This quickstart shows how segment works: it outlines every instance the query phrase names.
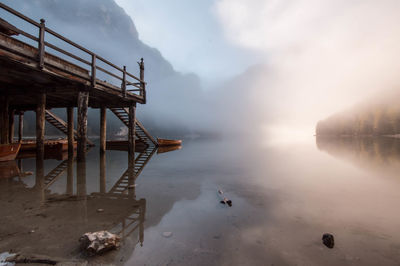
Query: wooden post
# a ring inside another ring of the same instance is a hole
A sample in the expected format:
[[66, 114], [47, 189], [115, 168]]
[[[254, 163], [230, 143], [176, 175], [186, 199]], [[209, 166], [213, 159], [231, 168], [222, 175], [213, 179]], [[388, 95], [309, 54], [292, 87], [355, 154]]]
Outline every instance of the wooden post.
[[77, 196], [81, 198], [87, 197], [86, 196], [86, 162], [84, 161], [78, 161], [77, 164], [77, 187]]
[[73, 158], [74, 152], [74, 113], [73, 115], [74, 108], [72, 107], [67, 107], [67, 128], [68, 146], [68, 156], [69, 158]]
[[45, 45], [44, 41], [45, 25], [45, 21], [46, 20], [42, 19], [40, 21], [39, 35], [38, 46], [38, 55], [39, 67], [41, 70], [44, 66]]
[[73, 157], [69, 156], [68, 155], [67, 172], [67, 183], [66, 194], [69, 195], [73, 195], [73, 181], [74, 177], [73, 172], [73, 161], [74, 161]]
[[106, 151], [106, 110], [108, 110], [104, 107], [103, 106], [100, 110], [100, 152], [103, 153]]
[[46, 95], [45, 93], [41, 93], [38, 98], [36, 112], [36, 145], [37, 149], [36, 151], [37, 159], [42, 159], [43, 161], [44, 155], [44, 146], [45, 126], [45, 115], [46, 99]]
[[132, 159], [134, 162], [135, 144], [135, 131], [136, 111], [136, 104], [133, 104], [129, 106], [129, 119], [128, 138], [128, 154], [130, 158], [129, 159], [129, 163], [131, 163]]
[[77, 142], [78, 140], [77, 147], [77, 158], [78, 162], [83, 161], [85, 161], [85, 156], [87, 143], [86, 138], [87, 140], [87, 116], [88, 106], [89, 92], [85, 91], [80, 91], [78, 94], [78, 112], [77, 127], [78, 137]]
[[24, 113], [21, 111], [19, 114], [19, 120], [18, 135], [18, 142], [22, 143], [20, 142], [22, 142], [23, 134], [23, 121]]
[[44, 188], [45, 185], [44, 180], [45, 175], [44, 174], [44, 158], [42, 157], [37, 157], [36, 160], [36, 165], [35, 186], [33, 187], [39, 191], [41, 199], [41, 203], [43, 203], [45, 199], [45, 195]]
[[0, 96], [0, 144], [4, 144], [3, 138], [4, 122], [4, 98], [5, 98], [4, 96]]
[[101, 152], [100, 155], [100, 193], [106, 193], [106, 154], [105, 152]]
[[3, 96], [1, 100], [1, 113], [2, 117], [1, 132], [1, 144], [7, 144], [9, 141], [9, 136], [8, 138], [9, 132], [9, 100], [7, 96]]
[[146, 206], [146, 199], [140, 199], [139, 202], [140, 202], [139, 209], [140, 207], [139, 224], [139, 237], [140, 245], [143, 246], [144, 238], [144, 224], [145, 220]]
[[144, 103], [146, 103], [146, 92], [145, 87], [146, 85], [144, 81], [144, 61], [142, 57], [141, 60], [139, 64], [140, 70], [141, 89], [140, 94], [143, 98], [144, 99]]
[[126, 97], [126, 66], [123, 66], [123, 73], [122, 88], [122, 92], [124, 97]]
[[13, 143], [14, 137], [14, 131], [15, 119], [14, 121], [15, 110], [13, 109], [14, 110], [10, 110], [9, 113], [9, 143]]
[[136, 110], [136, 104], [133, 104], [129, 106], [129, 111], [128, 116], [129, 114], [128, 139], [128, 185], [129, 191], [128, 189], [129, 197], [131, 198], [135, 198], [135, 191], [134, 187], [135, 181], [135, 171], [134, 173], [135, 167], [135, 132]]
[[92, 54], [92, 58], [91, 71], [91, 83], [92, 87], [95, 87], [96, 85], [96, 54]]

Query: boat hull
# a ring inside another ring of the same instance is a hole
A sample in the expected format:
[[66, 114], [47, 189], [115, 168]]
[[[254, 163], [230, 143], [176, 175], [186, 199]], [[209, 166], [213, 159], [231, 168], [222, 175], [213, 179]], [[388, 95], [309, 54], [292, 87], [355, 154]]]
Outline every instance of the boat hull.
[[0, 162], [16, 160], [15, 159], [20, 149], [21, 145], [20, 143], [15, 143], [11, 144], [1, 144], [0, 147]]
[[182, 144], [182, 140], [175, 140], [165, 139], [161, 139], [157, 138], [158, 145], [161, 147], [164, 146], [173, 146], [180, 145]]

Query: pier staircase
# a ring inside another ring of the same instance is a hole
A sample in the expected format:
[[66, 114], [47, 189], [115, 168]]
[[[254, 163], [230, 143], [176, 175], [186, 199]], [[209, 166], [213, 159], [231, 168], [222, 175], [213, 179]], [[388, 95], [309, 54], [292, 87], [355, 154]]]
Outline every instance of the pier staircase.
[[[67, 123], [62, 119], [53, 113], [48, 110], [46, 110], [45, 113], [45, 118], [47, 122], [51, 124], [55, 127], [62, 132], [67, 135], [68, 133]], [[74, 130], [74, 139], [76, 140], [78, 136], [78, 134], [76, 130]], [[94, 143], [87, 139], [87, 142], [89, 146], [94, 146]]]
[[55, 168], [45, 176], [44, 181], [44, 189], [48, 189], [60, 176], [64, 173], [68, 166], [68, 160], [65, 160], [62, 162]]
[[[135, 181], [136, 179], [140, 174], [143, 170], [145, 166], [151, 158], [155, 152], [157, 148], [149, 146], [144, 152], [140, 153], [136, 159], [135, 158], [134, 171], [134, 177]], [[130, 169], [127, 169], [120, 178], [114, 185], [108, 193], [114, 195], [119, 196], [117, 195], [122, 195], [128, 191], [129, 185], [129, 173]]]
[[[158, 146], [157, 142], [149, 133], [140, 122], [136, 119], [135, 127], [136, 137], [140, 140], [146, 143], [150, 146]], [[127, 126], [129, 126], [129, 113], [128, 108], [110, 108], [111, 111]]]

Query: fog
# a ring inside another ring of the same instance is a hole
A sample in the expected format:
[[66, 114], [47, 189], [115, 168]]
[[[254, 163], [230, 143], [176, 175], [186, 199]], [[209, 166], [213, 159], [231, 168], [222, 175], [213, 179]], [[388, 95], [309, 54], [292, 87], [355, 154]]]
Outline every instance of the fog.
[[[48, 26], [80, 44], [100, 54], [119, 65], [127, 65], [129, 71], [138, 72], [136, 61], [141, 57], [145, 58], [145, 77], [148, 82], [148, 104], [138, 107], [138, 115], [149, 128], [159, 133], [166, 132], [172, 135], [203, 134], [213, 132], [257, 134], [263, 136], [278, 136], [299, 137], [312, 135], [317, 121], [371, 97], [398, 88], [397, 74], [400, 69], [400, 53], [398, 46], [400, 39], [399, 17], [400, 5], [398, 1], [379, 1], [365, 0], [361, 1], [273, 0], [216, 0], [212, 5], [212, 13], [226, 41], [237, 48], [237, 65], [231, 53], [212, 59], [209, 64], [219, 64], [228, 55], [233, 67], [226, 66], [227, 73], [236, 72], [244, 54], [256, 55], [252, 67], [244, 64], [240, 73], [211, 86], [195, 73], [180, 73], [158, 52], [155, 42], [151, 48], [140, 40], [140, 32], [126, 12], [111, 0], [91, 1], [76, 0], [67, 2], [56, 0], [37, 1], [3, 1], [8, 5], [37, 20], [42, 17], [46, 18]], [[179, 44], [175, 49], [179, 54]], [[179, 69], [184, 69], [184, 65], [180, 65]], [[217, 76], [209, 78], [218, 80]], [[205, 56], [203, 51], [199, 56]]]
[[400, 36], [399, 19], [400, 3], [396, 1], [323, 1], [311, 0], [291, 1], [233, 0], [221, 0], [216, 2], [216, 12], [225, 30], [225, 36], [238, 45], [257, 52], [264, 58], [265, 66], [260, 66], [256, 75], [243, 82], [242, 93], [250, 93], [247, 105], [240, 108], [259, 106], [258, 118], [266, 128], [300, 128], [312, 134], [316, 121], [374, 95], [383, 93], [387, 90], [399, 87], [398, 73], [400, 69], [400, 53], [398, 47]]

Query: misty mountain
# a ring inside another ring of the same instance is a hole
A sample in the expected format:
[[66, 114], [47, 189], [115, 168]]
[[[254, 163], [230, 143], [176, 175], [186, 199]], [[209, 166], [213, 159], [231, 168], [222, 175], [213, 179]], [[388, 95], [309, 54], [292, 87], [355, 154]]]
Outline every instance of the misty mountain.
[[335, 114], [317, 123], [316, 130], [316, 135], [328, 135], [341, 136], [345, 135], [349, 136], [362, 135], [394, 135], [400, 133], [400, 107], [398, 104], [400, 97], [400, 92], [395, 90], [383, 93], [371, 99], [362, 102], [347, 110]]
[[[199, 78], [194, 74], [184, 74], [176, 72], [171, 65], [161, 54], [158, 50], [147, 45], [140, 40], [140, 34], [136, 28], [130, 16], [112, 0], [26, 0], [16, 1], [6, 0], [4, 3], [38, 22], [42, 18], [46, 18], [46, 26], [86, 48], [95, 52], [118, 66], [126, 65], [129, 72], [138, 75], [139, 69], [136, 62], [143, 57], [145, 64], [145, 79], [148, 84], [147, 89], [148, 104], [144, 105], [138, 105], [137, 112], [138, 117], [153, 134], [166, 136], [177, 135], [182, 136], [201, 130], [199, 125], [207, 120], [198, 117], [198, 110], [202, 104], [204, 97]], [[91, 109], [89, 113], [89, 133], [97, 132], [99, 111]], [[3, 13], [1, 14], [13, 24], [36, 36], [37, 33], [19, 20], [14, 20]], [[123, 125], [109, 112], [108, 117], [109, 130], [118, 130]], [[49, 42], [60, 46], [69, 51], [75, 49], [50, 37]], [[65, 110], [56, 110], [57, 114], [64, 117]]]

